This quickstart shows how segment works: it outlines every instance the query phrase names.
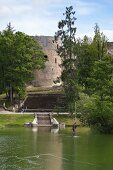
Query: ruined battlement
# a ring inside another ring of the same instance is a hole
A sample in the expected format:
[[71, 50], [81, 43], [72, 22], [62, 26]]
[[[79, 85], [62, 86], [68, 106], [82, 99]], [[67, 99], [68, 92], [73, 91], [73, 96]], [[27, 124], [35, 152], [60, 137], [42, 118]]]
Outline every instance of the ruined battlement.
[[34, 73], [34, 77], [35, 77], [32, 83], [34, 87], [35, 86], [38, 86], [51, 87], [55, 85], [60, 85], [61, 83], [62, 82], [58, 82], [56, 83], [57, 78], [60, 77], [61, 73], [61, 69], [60, 64], [61, 66], [61, 60], [60, 55], [59, 57], [56, 51], [58, 47], [58, 44], [55, 42], [54, 37], [50, 36], [35, 36], [34, 38], [38, 41], [42, 48], [45, 54], [44, 58], [45, 57], [46, 57], [48, 61], [45, 64], [45, 68], [42, 70], [35, 70]]

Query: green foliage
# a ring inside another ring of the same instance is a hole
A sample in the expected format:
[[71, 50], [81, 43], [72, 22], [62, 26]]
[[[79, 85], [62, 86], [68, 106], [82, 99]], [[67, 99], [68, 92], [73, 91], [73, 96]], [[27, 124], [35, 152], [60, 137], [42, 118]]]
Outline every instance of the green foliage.
[[92, 94], [95, 94], [99, 96], [101, 101], [103, 100], [107, 100], [113, 102], [113, 89], [112, 91], [113, 87], [113, 57], [108, 55], [109, 56], [104, 57], [102, 60], [98, 61], [95, 62], [94, 67], [92, 71], [92, 75], [90, 79], [89, 80], [91, 88], [91, 90], [90, 90]]
[[96, 23], [95, 29], [95, 33], [94, 37], [92, 41], [89, 41], [87, 37], [85, 36], [83, 40], [78, 42], [78, 46], [80, 51], [78, 54], [78, 62], [79, 60], [78, 69], [78, 77], [79, 83], [82, 87], [82, 91], [87, 93], [81, 96], [80, 95], [80, 100], [78, 103], [78, 110], [81, 114], [80, 118], [82, 122], [84, 125], [88, 125], [94, 129], [98, 130], [99, 132], [106, 133], [113, 133], [113, 81], [113, 56], [108, 55], [107, 52], [107, 42], [106, 37], [102, 34], [104, 33], [100, 33], [100, 29]]
[[96, 24], [94, 30], [95, 33], [92, 44], [95, 49], [96, 55], [95, 54], [96, 60], [100, 60], [106, 55], [107, 51], [107, 39], [104, 34], [100, 32], [100, 28], [99, 28], [98, 24]]
[[78, 108], [81, 113], [81, 115], [80, 119], [83, 125], [87, 125], [89, 126], [93, 129], [98, 131], [102, 133], [113, 133], [113, 106], [112, 102], [108, 101], [100, 101], [99, 97], [95, 95], [94, 95], [90, 97], [85, 97], [86, 100], [83, 99], [84, 94], [83, 96], [82, 94], [80, 102], [78, 105], [79, 105], [79, 108]]
[[21, 97], [23, 92], [25, 92], [25, 84], [33, 78], [33, 70], [35, 69], [39, 69], [44, 67], [45, 60], [43, 56], [45, 56], [44, 55], [41, 48], [37, 42], [31, 37], [21, 32], [14, 32], [13, 28], [12, 28], [10, 22], [6, 29], [1, 32], [0, 35], [0, 82], [0, 86], [1, 92], [6, 92], [11, 101], [13, 100], [13, 95], [14, 93], [18, 94], [19, 97]]
[[79, 85], [81, 85], [84, 91], [84, 92], [89, 93], [89, 90], [88, 89], [90, 85], [89, 86], [88, 78], [92, 77], [91, 76], [91, 74], [93, 67], [95, 58], [94, 60], [94, 50], [91, 44], [91, 41], [86, 35], [83, 40], [78, 40], [76, 45], [77, 47], [77, 49], [75, 48], [77, 52], [78, 64], [77, 69], [78, 67], [78, 81]]
[[[76, 19], [74, 16], [75, 12], [73, 12], [73, 7], [71, 6], [68, 8], [66, 8], [66, 12], [64, 13], [65, 19], [59, 22], [58, 28], [59, 28], [54, 38], [61, 40], [61, 45], [58, 49], [58, 53], [62, 60], [62, 65], [63, 71], [61, 77], [68, 105], [68, 112], [73, 113], [75, 109], [75, 102], [77, 102], [77, 111], [79, 114], [81, 120], [84, 125], [88, 125], [101, 132], [108, 133], [112, 133], [113, 131], [113, 89], [113, 56], [107, 55], [107, 40], [104, 34], [100, 32], [100, 27], [96, 24], [94, 30], [95, 35], [94, 35], [93, 39], [89, 39], [86, 35], [83, 40], [79, 39], [75, 41], [76, 26], [75, 28], [74, 25]], [[78, 91], [84, 93], [80, 93], [80, 101], [79, 98]], [[80, 86], [78, 89], [78, 85]]]
[[97, 24], [96, 23], [94, 30], [95, 34], [93, 40], [89, 39], [86, 35], [83, 40], [79, 40], [77, 44], [79, 50], [77, 50], [78, 64], [78, 80], [79, 84], [83, 87], [84, 92], [90, 95], [91, 93], [92, 95], [92, 91], [91, 89], [92, 87], [90, 83], [92, 82], [90, 81], [94, 73], [93, 73], [95, 69], [96, 64], [102, 60], [105, 60], [105, 58], [107, 54], [107, 40], [103, 33], [100, 33], [100, 30]]
[[109, 101], [102, 101], [98, 100], [100, 101], [96, 101], [96, 106], [93, 113], [91, 114], [90, 114], [89, 118], [89, 122], [91, 126], [94, 126], [92, 127], [103, 133], [113, 133], [113, 104]]
[[63, 82], [64, 91], [66, 96], [68, 107], [69, 112], [72, 113], [74, 112], [74, 106], [75, 102], [78, 98], [78, 92], [77, 81], [76, 67], [77, 63], [74, 49], [75, 43], [75, 39], [76, 27], [74, 26], [76, 18], [74, 17], [75, 13], [75, 11], [73, 11], [73, 7], [71, 5], [70, 7], [66, 7], [66, 12], [64, 13], [65, 19], [60, 21], [58, 25], [59, 30], [57, 31], [55, 35], [55, 39], [58, 40], [60, 39], [61, 43], [61, 44], [58, 49], [58, 53], [60, 56], [62, 60], [62, 65], [63, 71], [61, 77], [61, 78]]

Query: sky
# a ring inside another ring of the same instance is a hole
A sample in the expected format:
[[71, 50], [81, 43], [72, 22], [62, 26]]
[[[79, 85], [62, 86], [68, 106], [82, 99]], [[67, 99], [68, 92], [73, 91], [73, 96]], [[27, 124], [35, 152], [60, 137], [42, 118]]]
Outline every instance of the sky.
[[21, 31], [29, 35], [43, 35], [54, 36], [56, 31], [58, 30], [58, 22], [62, 19], [64, 19], [63, 13], [65, 12], [66, 7], [73, 6], [74, 11], [76, 11], [75, 16], [77, 19], [75, 23], [76, 28], [77, 27], [76, 35], [77, 39], [78, 37], [83, 38], [84, 35], [91, 37], [94, 35], [94, 29], [95, 23], [99, 23], [98, 24], [100, 28], [100, 31], [104, 33], [108, 39], [108, 41], [113, 41], [113, 0], [0, 0], [0, 31], [4, 30], [9, 22], [11, 22], [11, 24], [14, 28], [17, 31]]

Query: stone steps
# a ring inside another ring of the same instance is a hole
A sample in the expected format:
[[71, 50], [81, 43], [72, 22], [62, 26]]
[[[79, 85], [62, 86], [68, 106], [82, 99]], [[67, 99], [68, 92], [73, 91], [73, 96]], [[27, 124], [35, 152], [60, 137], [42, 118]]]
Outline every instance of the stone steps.
[[54, 111], [57, 106], [60, 106], [62, 109], [63, 111], [65, 107], [65, 96], [62, 94], [29, 94], [24, 103], [23, 108], [25, 112], [50, 112]]
[[50, 115], [44, 114], [37, 114], [38, 126], [51, 126], [51, 124]]

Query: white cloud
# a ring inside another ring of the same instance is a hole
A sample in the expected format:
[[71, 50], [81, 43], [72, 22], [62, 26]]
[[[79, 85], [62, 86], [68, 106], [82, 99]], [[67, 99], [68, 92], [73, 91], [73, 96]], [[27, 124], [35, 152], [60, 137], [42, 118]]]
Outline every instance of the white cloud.
[[[103, 33], [106, 37], [108, 41], [109, 42], [113, 42], [113, 31], [111, 30], [100, 30], [100, 32], [104, 32]], [[93, 38], [94, 36], [94, 31], [89, 30], [91, 31], [87, 32], [78, 32], [76, 35], [77, 38], [81, 38], [81, 39], [86, 35], [89, 37]]]
[[85, 2], [77, 0], [75, 3], [76, 9], [78, 15], [88, 15], [95, 12], [98, 8], [100, 8], [99, 4], [92, 2]]
[[45, 7], [46, 6], [47, 8], [47, 5], [54, 4], [56, 4], [57, 2], [57, 4], [62, 2], [64, 0], [32, 0], [32, 3], [39, 6], [42, 6], [43, 9], [43, 5]]
[[7, 6], [0, 6], [0, 16], [5, 16], [11, 14], [11, 9]]
[[37, 18], [33, 17], [35, 18], [30, 18], [24, 19], [23, 17], [23, 19], [19, 21], [20, 20], [15, 20], [11, 21], [12, 25], [17, 30], [15, 31], [20, 31], [24, 32], [29, 35], [49, 35], [54, 36], [55, 32], [56, 30], [57, 32], [57, 24], [56, 20], [53, 19], [52, 21], [52, 19], [47, 21], [46, 19]]
[[90, 32], [80, 32], [76, 34], [76, 38], [81, 38], [82, 40], [85, 35], [89, 37], [89, 38], [93, 38], [94, 34], [94, 32], [92, 31], [88, 31]]
[[29, 5], [20, 5], [16, 6], [13, 6], [12, 9], [14, 12], [14, 13], [18, 13], [17, 14], [19, 13], [20, 15], [23, 11], [25, 13], [27, 11], [31, 11], [32, 9], [33, 8]]
[[102, 30], [103, 34], [108, 38], [108, 41], [113, 42], [113, 30]]
[[[64, 11], [66, 6], [68, 6], [73, 5], [74, 9], [79, 17], [77, 16], [78, 25], [77, 28], [77, 35], [78, 37], [82, 37], [85, 35], [90, 36], [88, 37], [93, 37], [93, 33], [94, 34], [92, 25], [96, 22], [95, 18], [94, 17], [92, 22], [92, 14], [97, 14], [98, 11], [102, 11], [104, 5], [96, 1], [78, 0], [22, 0], [18, 1], [14, 0], [0, 0], [0, 15], [1, 27], [0, 29], [4, 29], [9, 22], [11, 22], [15, 29], [26, 33], [26, 34], [33, 35], [54, 35], [55, 31], [59, 30], [58, 29], [57, 25], [59, 20], [64, 16], [62, 15]], [[109, 41], [113, 41], [113, 32], [111, 29], [110, 31], [111, 26], [108, 30], [103, 30], [103, 33], [108, 37]], [[86, 20], [83, 17], [83, 21], [81, 16], [85, 16]], [[91, 19], [87, 20], [87, 16]], [[108, 20], [107, 20], [106, 24], [109, 24]], [[97, 20], [99, 18], [99, 14], [98, 16]], [[104, 19], [104, 24], [105, 22], [105, 17]], [[108, 0], [103, 0], [106, 1]]]
[[5, 17], [6, 16], [13, 15], [14, 16], [16, 14], [22, 14], [23, 12], [26, 13], [24, 12], [29, 11], [33, 8], [31, 6], [27, 5], [12, 5], [8, 4], [10, 5], [1, 5], [0, 8], [0, 16]]

